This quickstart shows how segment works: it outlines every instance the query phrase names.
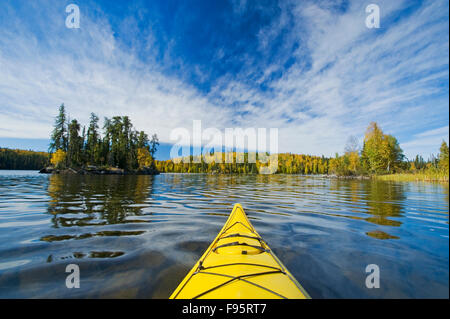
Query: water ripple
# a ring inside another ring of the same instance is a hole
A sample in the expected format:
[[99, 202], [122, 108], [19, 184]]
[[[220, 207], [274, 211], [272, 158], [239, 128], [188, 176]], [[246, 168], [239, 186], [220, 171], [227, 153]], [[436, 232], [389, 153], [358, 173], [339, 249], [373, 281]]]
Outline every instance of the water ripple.
[[[313, 297], [354, 298], [393, 297], [448, 297], [448, 185], [421, 183], [399, 183], [376, 181], [340, 180], [292, 175], [246, 176], [163, 174], [156, 176], [52, 176], [17, 171], [0, 173], [0, 297], [108, 297], [112, 296], [167, 297], [219, 231], [236, 201], [242, 204], [253, 224], [279, 257]], [[85, 284], [75, 292], [64, 288], [65, 265], [75, 262], [81, 266]], [[386, 287], [370, 290], [365, 288], [365, 266], [372, 263], [380, 265]]]

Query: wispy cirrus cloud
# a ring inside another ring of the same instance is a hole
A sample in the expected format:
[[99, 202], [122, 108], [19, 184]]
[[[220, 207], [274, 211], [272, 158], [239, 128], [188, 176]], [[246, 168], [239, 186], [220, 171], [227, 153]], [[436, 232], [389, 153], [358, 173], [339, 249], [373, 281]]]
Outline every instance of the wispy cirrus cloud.
[[[439, 152], [440, 144], [444, 141], [449, 142], [449, 125], [442, 127], [422, 132], [423, 133], [415, 134], [410, 141], [402, 144], [402, 147], [406, 149], [407, 151], [406, 155], [409, 159], [413, 159], [417, 154], [420, 154], [426, 159], [430, 158], [432, 155], [436, 156]], [[423, 152], [424, 149], [429, 149], [430, 145], [438, 145], [428, 153]]]
[[[170, 142], [170, 131], [177, 127], [191, 128], [193, 120], [202, 120], [204, 127], [279, 127], [279, 150], [284, 151], [330, 155], [342, 150], [349, 135], [362, 136], [369, 121], [378, 121], [385, 131], [397, 136], [407, 155], [415, 152], [426, 155], [437, 152], [441, 138], [448, 138], [448, 1], [427, 1], [412, 4], [407, 1], [378, 1], [382, 13], [380, 29], [366, 29], [365, 24], [365, 4], [355, 1], [338, 3], [325, 1], [251, 3], [244, 1], [233, 1], [231, 7], [211, 17], [204, 16], [207, 8], [191, 9], [191, 13], [181, 4], [172, 12], [176, 19], [169, 20], [170, 8], [140, 10], [140, 1], [129, 4], [121, 14], [111, 13], [111, 9], [88, 1], [80, 3], [83, 23], [78, 31], [64, 28], [64, 7], [43, 1], [34, 3], [33, 19], [29, 22], [15, 2], [1, 3], [3, 13], [0, 24], [0, 137], [43, 138], [48, 137], [57, 107], [62, 101], [67, 105], [70, 115], [86, 123], [91, 110], [102, 116], [128, 114], [137, 128], [157, 133], [163, 142]], [[424, 132], [435, 132], [432, 139], [425, 139]]]
[[[228, 90], [221, 89], [227, 99], [246, 101], [250, 112], [247, 117], [249, 123], [256, 117], [267, 125], [275, 125], [282, 128], [281, 149], [300, 152], [305, 149], [317, 154], [324, 151], [329, 156], [335, 151], [341, 151], [349, 135], [361, 136], [370, 121], [378, 121], [386, 131], [398, 137], [408, 155], [411, 151], [408, 142], [415, 138], [414, 134], [432, 127], [448, 124], [448, 15], [446, 2], [429, 2], [403, 13], [407, 2], [380, 2], [383, 29], [371, 31], [364, 26], [365, 13], [363, 3], [353, 3], [342, 13], [337, 13], [326, 5], [321, 6], [313, 3], [295, 8], [291, 31], [298, 35], [299, 48], [293, 53], [297, 60], [283, 75], [269, 84], [270, 94], [230, 81]], [[422, 145], [421, 153], [429, 153], [438, 148], [439, 144]]]
[[83, 16], [82, 28], [78, 30], [69, 30], [64, 27], [64, 16], [50, 9], [34, 27], [45, 33], [39, 40], [35, 35], [35, 31], [22, 26], [21, 16], [13, 16], [13, 24], [19, 28], [0, 31], [0, 41], [1, 45], [0, 64], [2, 71], [0, 75], [0, 96], [3, 106], [0, 113], [0, 121], [2, 125], [2, 135], [8, 137], [44, 138], [48, 137], [58, 105], [64, 102], [68, 108], [69, 116], [86, 123], [90, 112], [95, 112], [101, 116], [130, 115], [137, 128], [159, 133], [166, 142], [172, 127], [191, 125], [190, 117], [201, 119], [214, 125], [218, 114], [225, 114], [230, 112], [212, 104], [193, 87], [175, 77], [162, 74], [160, 66], [149, 59], [150, 63], [144, 63], [135, 54], [133, 47], [129, 50], [123, 48], [116, 40], [110, 24], [101, 17]]

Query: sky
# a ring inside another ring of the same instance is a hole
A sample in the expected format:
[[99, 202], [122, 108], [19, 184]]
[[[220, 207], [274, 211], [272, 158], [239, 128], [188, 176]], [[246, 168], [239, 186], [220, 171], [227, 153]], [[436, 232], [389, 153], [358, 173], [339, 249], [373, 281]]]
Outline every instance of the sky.
[[[375, 120], [385, 133], [395, 135], [408, 159], [420, 154], [425, 158], [438, 153], [441, 142], [449, 139], [449, 4], [447, 0], [423, 1], [290, 1], [241, 0], [213, 1], [132, 0], [128, 1], [49, 1], [1, 0], [0, 5], [0, 147], [46, 150], [52, 126], [60, 104], [65, 104], [69, 117], [87, 125], [90, 113], [94, 112], [101, 118], [128, 114], [136, 129], [157, 134], [162, 144], [157, 155], [160, 159], [168, 158], [171, 145], [176, 142], [169, 137], [175, 128], [185, 128], [192, 132], [194, 120], [200, 120], [203, 128], [213, 127], [223, 131], [227, 128], [278, 128], [278, 152], [332, 156], [337, 152], [342, 153], [350, 136], [357, 136], [361, 145], [366, 127]], [[78, 5], [80, 12], [80, 29], [66, 28], [66, 6], [72, 3]], [[366, 28], [366, 8], [372, 2], [380, 7], [380, 28]]]

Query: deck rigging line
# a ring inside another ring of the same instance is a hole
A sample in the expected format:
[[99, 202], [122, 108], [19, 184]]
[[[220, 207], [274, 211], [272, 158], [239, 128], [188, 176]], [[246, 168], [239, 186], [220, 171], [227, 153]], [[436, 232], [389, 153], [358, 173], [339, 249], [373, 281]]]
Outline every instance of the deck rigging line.
[[[203, 261], [209, 254], [209, 252], [203, 260], [199, 260], [199, 264], [196, 270], [191, 277], [198, 274], [205, 274], [226, 277], [230, 278], [230, 279], [197, 295], [193, 299], [199, 298], [232, 282], [239, 280], [255, 286], [271, 293], [286, 300], [288, 298], [268, 288], [247, 280], [246, 278], [280, 273], [286, 275], [287, 275], [284, 269], [257, 263], [231, 263], [206, 267], [203, 266]], [[214, 252], [220, 248], [240, 245], [254, 248], [264, 252], [271, 253], [270, 250], [263, 247], [264, 240], [260, 237], [250, 228], [246, 225], [238, 221], [234, 223], [223, 231], [223, 235], [236, 224], [240, 224], [247, 228], [254, 236], [244, 235], [246, 234], [235, 233], [219, 237], [216, 242], [216, 243], [223, 239], [237, 237], [248, 238], [258, 240], [261, 246], [246, 244], [248, 243], [233, 242], [216, 246], [211, 251]], [[243, 265], [254, 266], [272, 269], [273, 270], [247, 274], [236, 276], [229, 275], [206, 271], [213, 268], [226, 267], [236, 265]], [[247, 253], [246, 251], [242, 251], [243, 255]]]

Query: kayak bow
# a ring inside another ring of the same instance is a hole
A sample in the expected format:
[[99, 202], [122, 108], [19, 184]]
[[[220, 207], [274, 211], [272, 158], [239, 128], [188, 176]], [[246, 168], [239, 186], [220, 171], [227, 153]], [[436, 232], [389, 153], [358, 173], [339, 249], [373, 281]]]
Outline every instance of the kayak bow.
[[199, 298], [214, 299], [269, 299], [288, 298], [301, 299], [310, 298], [308, 294], [281, 262], [274, 254], [267, 244], [254, 229], [240, 204], [235, 205], [227, 221], [218, 235], [203, 255], [171, 295], [169, 299], [195, 299]]

